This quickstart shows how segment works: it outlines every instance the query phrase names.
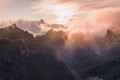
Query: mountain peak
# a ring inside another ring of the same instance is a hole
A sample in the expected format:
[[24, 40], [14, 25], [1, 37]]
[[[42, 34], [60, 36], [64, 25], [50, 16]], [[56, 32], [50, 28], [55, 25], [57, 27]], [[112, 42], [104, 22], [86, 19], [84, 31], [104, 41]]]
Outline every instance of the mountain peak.
[[16, 24], [13, 24], [8, 27], [9, 28], [17, 28]]
[[13, 24], [5, 28], [5, 31], [12, 30], [21, 30], [15, 25], [17, 24]]
[[46, 22], [42, 19], [40, 19], [40, 24], [46, 24]]

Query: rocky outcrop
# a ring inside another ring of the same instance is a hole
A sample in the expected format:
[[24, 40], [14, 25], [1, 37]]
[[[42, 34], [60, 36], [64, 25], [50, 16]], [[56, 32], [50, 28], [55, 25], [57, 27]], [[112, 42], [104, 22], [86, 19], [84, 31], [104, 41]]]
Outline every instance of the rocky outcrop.
[[35, 42], [42, 39], [42, 38], [37, 40], [37, 38], [35, 38], [30, 34], [27, 32], [20, 29], [15, 26], [17, 25], [13, 25], [11, 26], [6, 28], [0, 29], [1, 33], [0, 34], [0, 80], [75, 80], [74, 76], [73, 75], [66, 65], [54, 55], [52, 55], [56, 53], [52, 50], [52, 49], [46, 46], [42, 46], [41, 42], [37, 42], [37, 43]]

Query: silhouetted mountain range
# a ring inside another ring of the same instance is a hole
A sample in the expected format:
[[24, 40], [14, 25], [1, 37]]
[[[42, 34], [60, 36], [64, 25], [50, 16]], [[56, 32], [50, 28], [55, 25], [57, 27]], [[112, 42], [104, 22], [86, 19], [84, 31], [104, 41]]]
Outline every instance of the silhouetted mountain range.
[[51, 49], [45, 45], [38, 42], [36, 41], [42, 41], [42, 38], [40, 39], [35, 38], [30, 34], [26, 31], [24, 31], [20, 29], [14, 24], [6, 28], [0, 29], [0, 65], [0, 80], [75, 80], [75, 79], [71, 72], [64, 63], [55, 57], [55, 52]]
[[[120, 30], [118, 30], [108, 29], [106, 35], [100, 39], [96, 39], [97, 41], [95, 42], [100, 49], [99, 54], [96, 52], [95, 48], [94, 48], [90, 45], [89, 44], [83, 47], [79, 46], [75, 46], [74, 48], [70, 48], [70, 49], [66, 48], [66, 43], [69, 39], [69, 32], [58, 30], [59, 31], [52, 29], [48, 30], [45, 35], [39, 36], [39, 35], [35, 37], [27, 31], [21, 29], [16, 26], [16, 24], [11, 25], [11, 26], [3, 28], [0, 29], [0, 80], [82, 80], [119, 80], [120, 78], [120, 71], [119, 73], [120, 67]], [[83, 45], [84, 36], [80, 33], [77, 35], [73, 35], [73, 38], [78, 38], [77, 42], [76, 43], [80, 45]], [[47, 25], [48, 25], [44, 20], [40, 20], [40, 23]], [[90, 44], [92, 44], [91, 41]]]

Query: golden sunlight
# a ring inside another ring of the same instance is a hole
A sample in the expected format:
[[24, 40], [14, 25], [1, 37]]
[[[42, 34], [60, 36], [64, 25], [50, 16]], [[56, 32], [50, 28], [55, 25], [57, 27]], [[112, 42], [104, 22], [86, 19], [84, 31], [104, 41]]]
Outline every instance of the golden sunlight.
[[65, 24], [66, 22], [67, 24], [68, 19], [74, 14], [74, 10], [69, 7], [68, 7], [64, 5], [60, 5], [58, 6], [54, 6], [53, 8], [54, 14], [58, 17], [56, 21], [59, 23]]

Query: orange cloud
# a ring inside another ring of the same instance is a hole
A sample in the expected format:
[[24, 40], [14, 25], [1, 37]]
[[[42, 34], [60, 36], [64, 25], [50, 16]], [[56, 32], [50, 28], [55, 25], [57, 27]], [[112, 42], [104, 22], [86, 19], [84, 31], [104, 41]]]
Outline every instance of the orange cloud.
[[[31, 8], [33, 9], [33, 13], [38, 13], [36, 14], [44, 16], [53, 20], [53, 22], [59, 19], [59, 21], [65, 21], [67, 20], [62, 20], [64, 17], [64, 19], [66, 18], [68, 20], [73, 20], [74, 16], [77, 15], [76, 17], [80, 17], [84, 15], [86, 15], [86, 13], [88, 14], [87, 12], [89, 11], [107, 8], [109, 7], [113, 7], [116, 8], [120, 6], [120, 0], [51, 0], [53, 1], [47, 0], [35, 0], [37, 1], [33, 1], [31, 4]], [[60, 8], [59, 10], [59, 7], [63, 7], [62, 11]], [[65, 14], [70, 16], [61, 16]], [[60, 15], [59, 15], [55, 13], [60, 13]], [[67, 14], [65, 13], [69, 12], [69, 14]], [[58, 10], [57, 12], [55, 11]], [[79, 15], [81, 16], [78, 16]]]

